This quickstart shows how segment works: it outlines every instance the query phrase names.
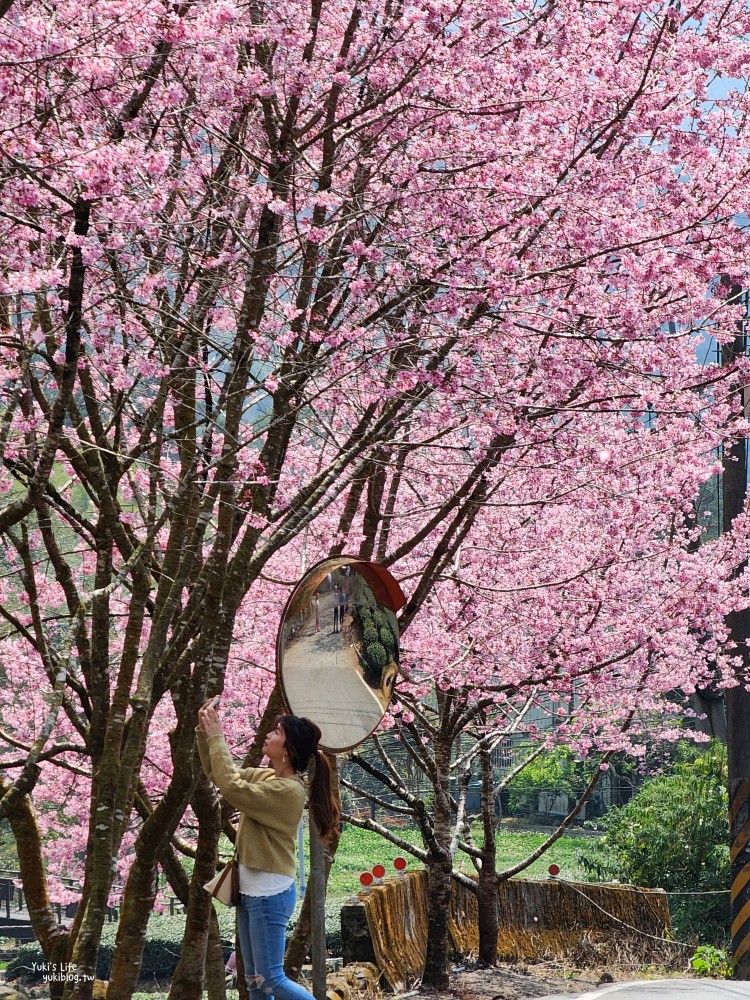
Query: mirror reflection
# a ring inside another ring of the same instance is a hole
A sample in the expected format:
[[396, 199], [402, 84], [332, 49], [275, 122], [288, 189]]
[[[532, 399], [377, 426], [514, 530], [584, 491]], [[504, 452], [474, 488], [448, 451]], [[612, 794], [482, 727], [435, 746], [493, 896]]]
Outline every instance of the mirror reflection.
[[344, 556], [324, 561], [311, 569], [294, 591], [283, 616], [277, 644], [277, 666], [283, 694], [291, 713], [310, 717], [322, 730], [321, 746], [337, 753], [354, 747], [369, 735], [381, 721], [393, 694], [399, 663], [398, 624], [392, 607], [394, 591], [403, 596], [390, 574], [372, 564]]

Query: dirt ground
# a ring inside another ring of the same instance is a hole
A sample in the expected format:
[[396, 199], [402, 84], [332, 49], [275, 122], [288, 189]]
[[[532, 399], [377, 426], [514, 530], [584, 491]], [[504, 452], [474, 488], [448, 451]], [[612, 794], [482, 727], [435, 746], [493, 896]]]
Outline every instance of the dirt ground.
[[580, 994], [605, 984], [615, 982], [618, 978], [627, 979], [639, 978], [631, 969], [619, 976], [606, 971], [574, 969], [554, 962], [502, 964], [489, 968], [467, 965], [451, 972], [450, 983], [447, 991], [430, 990], [423, 988], [418, 994], [426, 1000], [520, 1000], [564, 993]]

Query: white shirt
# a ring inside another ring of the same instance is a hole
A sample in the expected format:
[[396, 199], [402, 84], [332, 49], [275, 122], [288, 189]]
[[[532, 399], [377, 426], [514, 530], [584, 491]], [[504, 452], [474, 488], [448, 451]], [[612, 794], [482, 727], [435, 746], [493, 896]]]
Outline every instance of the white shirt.
[[246, 867], [240, 863], [238, 867], [239, 871], [239, 892], [244, 895], [256, 897], [266, 897], [275, 895], [288, 889], [296, 881], [293, 877]]

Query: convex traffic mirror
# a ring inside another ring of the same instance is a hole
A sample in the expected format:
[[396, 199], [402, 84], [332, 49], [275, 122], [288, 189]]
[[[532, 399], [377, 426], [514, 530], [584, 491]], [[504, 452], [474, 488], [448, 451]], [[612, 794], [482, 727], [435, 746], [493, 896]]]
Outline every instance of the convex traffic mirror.
[[285, 702], [292, 714], [309, 717], [322, 729], [321, 747], [331, 752], [341, 752], [355, 747], [370, 735], [382, 720], [393, 693], [399, 662], [399, 632], [395, 612], [403, 606], [405, 598], [397, 582], [384, 567], [355, 557], [342, 555], [324, 560], [311, 568], [296, 586], [286, 605], [277, 637], [277, 674]]

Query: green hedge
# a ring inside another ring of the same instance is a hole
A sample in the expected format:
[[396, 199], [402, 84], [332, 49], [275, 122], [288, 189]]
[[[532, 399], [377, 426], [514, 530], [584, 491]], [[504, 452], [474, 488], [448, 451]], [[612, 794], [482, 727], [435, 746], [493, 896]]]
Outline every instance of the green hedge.
[[[179, 960], [184, 930], [184, 918], [156, 916], [150, 919], [139, 982], [168, 978], [174, 973]], [[43, 981], [45, 959], [41, 948], [37, 941], [20, 946], [18, 955], [9, 962], [5, 974], [6, 980], [17, 979], [24, 983], [35, 983]], [[117, 929], [117, 924], [106, 924], [103, 930], [97, 961], [96, 976], [100, 979], [108, 979], [111, 967]], [[234, 913], [229, 913], [219, 919], [226, 960], [231, 952], [234, 935]]]
[[[184, 931], [184, 917], [168, 917], [156, 915], [150, 919], [139, 982], [143, 983], [158, 979], [166, 979], [172, 976], [178, 964]], [[5, 974], [5, 980], [18, 980], [25, 984], [39, 983], [43, 980], [45, 958], [37, 941], [20, 946], [17, 956], [9, 962]], [[105, 980], [109, 978], [117, 929], [117, 924], [106, 924], [103, 930], [96, 971], [97, 978]], [[334, 955], [341, 955], [340, 902], [333, 901], [326, 909], [326, 938], [327, 950]], [[234, 933], [234, 911], [226, 910], [220, 914], [219, 920], [226, 961], [233, 949]], [[291, 937], [295, 923], [291, 922], [287, 934], [287, 942]]]

